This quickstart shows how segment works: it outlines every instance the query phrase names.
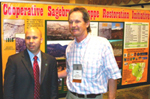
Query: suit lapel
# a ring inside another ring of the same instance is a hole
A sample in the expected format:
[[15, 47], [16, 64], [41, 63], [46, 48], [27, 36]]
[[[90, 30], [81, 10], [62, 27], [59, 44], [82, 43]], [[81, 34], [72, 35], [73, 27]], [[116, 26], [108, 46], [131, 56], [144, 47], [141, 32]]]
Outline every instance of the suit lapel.
[[[29, 72], [29, 73], [32, 77], [34, 80], [33, 70], [32, 65], [30, 60], [29, 55], [27, 51], [28, 50], [25, 50], [22, 55], [22, 61], [25, 67], [26, 67]], [[42, 84], [44, 77], [48, 66], [47, 57], [43, 54], [45, 53], [41, 52], [41, 60], [42, 58], [41, 65], [41, 84]]]
[[28, 50], [25, 50], [22, 55], [22, 61], [24, 65], [27, 69], [29, 72], [29, 73], [32, 77], [34, 80], [33, 70], [32, 66], [29, 55], [27, 51]]
[[41, 52], [41, 60], [42, 58], [41, 67], [41, 84], [42, 84], [46, 71], [48, 67], [47, 57], [45, 56], [43, 52]]

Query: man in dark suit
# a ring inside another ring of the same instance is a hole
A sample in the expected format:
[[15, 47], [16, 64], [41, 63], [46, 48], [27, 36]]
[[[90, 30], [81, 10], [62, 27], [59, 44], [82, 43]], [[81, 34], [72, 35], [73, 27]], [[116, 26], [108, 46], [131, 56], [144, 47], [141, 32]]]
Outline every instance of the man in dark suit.
[[[27, 49], [22, 52], [19, 53], [11, 56], [8, 59], [8, 61], [6, 67], [5, 74], [4, 79], [5, 77], [4, 84], [4, 99], [58, 99], [58, 81], [57, 68], [57, 64], [55, 58], [47, 54], [40, 51], [40, 46], [43, 40], [41, 31], [38, 28], [32, 27], [30, 28], [29, 28], [25, 34], [25, 41]], [[35, 59], [32, 58], [36, 55], [37, 57], [37, 62], [36, 62], [39, 69], [38, 74], [38, 80], [39, 81], [35, 82], [35, 77], [33, 68]], [[39, 91], [38, 95], [34, 93], [37, 88]], [[38, 88], [36, 87], [35, 89], [35, 85], [38, 85], [37, 82], [39, 83], [39, 87]]]

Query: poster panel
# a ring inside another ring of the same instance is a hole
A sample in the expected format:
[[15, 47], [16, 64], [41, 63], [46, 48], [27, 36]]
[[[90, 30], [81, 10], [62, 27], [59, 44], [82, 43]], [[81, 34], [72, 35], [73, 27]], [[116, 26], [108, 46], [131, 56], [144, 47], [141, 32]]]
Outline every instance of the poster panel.
[[125, 85], [138, 83], [143, 82], [147, 82], [148, 66], [148, 54], [149, 48], [148, 50], [149, 42], [149, 23], [147, 22], [125, 22], [125, 26], [124, 41], [124, 46], [123, 63], [123, 73], [122, 77], [123, 77], [122, 81], [122, 85]]
[[[45, 42], [42, 43], [41, 48], [42, 51], [52, 55], [57, 58], [58, 64], [58, 70], [63, 70], [65, 67], [65, 50], [70, 41], [74, 39], [73, 38], [69, 31], [68, 24], [68, 14], [71, 9], [77, 6], [81, 6], [86, 8], [89, 13], [91, 22], [90, 23], [92, 31], [90, 34], [100, 36], [107, 38], [110, 42], [113, 48], [114, 54], [120, 70], [122, 73], [122, 78], [119, 82], [119, 86], [144, 82], [147, 82], [148, 64], [149, 46], [149, 34], [150, 12], [147, 10], [142, 10], [122, 8], [111, 7], [91, 6], [79, 5], [75, 5], [67, 4], [69, 5], [62, 4], [58, 5], [58, 4], [43, 3], [26, 2], [28, 3], [20, 2], [1, 2], [1, 33], [2, 55], [2, 63], [3, 69], [2, 71], [4, 76], [7, 60], [9, 56], [19, 52], [25, 49], [25, 45], [24, 40], [25, 31], [30, 27], [37, 27], [41, 30], [43, 39]], [[60, 85], [59, 90], [63, 92], [67, 90], [65, 82], [65, 79], [60, 79]], [[141, 71], [140, 73], [137, 73], [137, 69]], [[55, 49], [57, 45], [59, 49]], [[133, 35], [134, 37], [129, 36]]]

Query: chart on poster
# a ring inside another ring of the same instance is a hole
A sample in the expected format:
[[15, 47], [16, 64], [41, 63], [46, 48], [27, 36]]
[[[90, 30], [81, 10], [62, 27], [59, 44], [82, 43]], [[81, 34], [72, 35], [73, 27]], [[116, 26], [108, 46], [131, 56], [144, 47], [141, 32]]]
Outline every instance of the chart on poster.
[[125, 22], [125, 31], [124, 35], [125, 33], [125, 37], [124, 41], [125, 40], [124, 46], [125, 50], [127, 48], [139, 48], [148, 47], [148, 35], [149, 37], [148, 33], [149, 35], [148, 29], [149, 31], [149, 23], [145, 23], [139, 22], [141, 23], [137, 22]]

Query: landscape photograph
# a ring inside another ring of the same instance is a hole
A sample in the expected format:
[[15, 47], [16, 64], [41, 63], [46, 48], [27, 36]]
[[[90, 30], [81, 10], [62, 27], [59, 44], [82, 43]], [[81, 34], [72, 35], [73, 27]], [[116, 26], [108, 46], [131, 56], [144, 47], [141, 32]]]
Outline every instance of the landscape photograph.
[[16, 34], [15, 38], [17, 39], [15, 39], [16, 43], [16, 53], [18, 53], [26, 49], [25, 40], [25, 34]]
[[111, 33], [112, 31], [111, 35], [112, 39], [123, 39], [123, 35], [124, 31], [123, 26], [124, 28], [123, 23], [119, 22], [112, 22], [112, 29]]
[[57, 58], [55, 59], [65, 59], [65, 51], [70, 41], [69, 40], [67, 41], [47, 41], [47, 53], [55, 57]]
[[47, 35], [47, 40], [73, 40], [74, 39], [72, 35], [69, 31], [69, 26], [68, 21], [46, 21], [46, 25], [47, 29], [46, 31]]
[[109, 40], [109, 41], [112, 46], [114, 52], [114, 56], [122, 56], [122, 52], [123, 53], [122, 51], [122, 46], [123, 48], [122, 44], [123, 46], [122, 42], [123, 44], [122, 40]]
[[112, 39], [111, 32], [112, 23], [108, 22], [99, 22], [99, 31], [98, 36], [103, 37], [108, 39]]
[[98, 36], [107, 38], [108, 40], [113, 39], [123, 39], [123, 35], [124, 31], [123, 26], [124, 28], [123, 22], [99, 22], [99, 31]]
[[9, 38], [9, 39], [14, 38], [15, 40], [15, 34], [17, 33], [22, 34], [26, 33], [24, 31], [25, 24], [24, 20], [18, 20], [8, 19], [4, 19], [3, 22], [3, 30], [4, 34], [3, 39], [5, 40]]

